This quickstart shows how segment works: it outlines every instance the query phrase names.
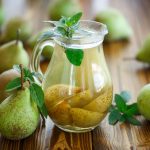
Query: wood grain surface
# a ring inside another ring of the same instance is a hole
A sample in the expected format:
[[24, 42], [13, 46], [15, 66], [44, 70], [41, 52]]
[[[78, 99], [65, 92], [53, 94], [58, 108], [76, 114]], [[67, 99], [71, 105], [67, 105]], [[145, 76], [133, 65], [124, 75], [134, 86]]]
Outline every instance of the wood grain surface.
[[[150, 82], [150, 66], [136, 61], [134, 58], [136, 54], [143, 42], [147, 35], [150, 34], [150, 0], [80, 0], [84, 9], [85, 13], [84, 17], [92, 19], [93, 16], [99, 8], [102, 9], [108, 6], [116, 8], [120, 10], [128, 21], [132, 27], [134, 33], [130, 41], [128, 42], [123, 41], [104, 44], [104, 50], [106, 58], [112, 78], [113, 82], [114, 89], [114, 93], [119, 92], [122, 90], [127, 90], [131, 91], [132, 95], [132, 100], [135, 101], [138, 93], [141, 87], [145, 84]], [[131, 150], [150, 150], [150, 122], [146, 121], [143, 117], [138, 117], [142, 122], [142, 126], [138, 127], [132, 126], [128, 124], [119, 124], [115, 126], [109, 126], [107, 116], [99, 126], [91, 132], [78, 134], [71, 133], [67, 133], [62, 131], [55, 126], [49, 118], [46, 121], [46, 126], [44, 129], [40, 123], [34, 134], [27, 138], [23, 140], [17, 141], [13, 141], [7, 140], [0, 136], [0, 150]], [[28, 9], [27, 14], [25, 9], [19, 10], [26, 13], [26, 17], [33, 21], [36, 24], [34, 29], [37, 30], [42, 26], [41, 20], [47, 19], [46, 12], [47, 14], [47, 7], [48, 0], [26, 1], [21, 0], [23, 4], [17, 7], [22, 7]], [[3, 0], [5, 7], [12, 7], [12, 4], [15, 8], [15, 3], [19, 0]], [[44, 71], [46, 68], [47, 62], [43, 62], [41, 65]], [[6, 12], [9, 19], [9, 10], [14, 10], [10, 9]], [[11, 6], [8, 4], [13, 1]], [[24, 4], [27, 2], [28, 7]]]

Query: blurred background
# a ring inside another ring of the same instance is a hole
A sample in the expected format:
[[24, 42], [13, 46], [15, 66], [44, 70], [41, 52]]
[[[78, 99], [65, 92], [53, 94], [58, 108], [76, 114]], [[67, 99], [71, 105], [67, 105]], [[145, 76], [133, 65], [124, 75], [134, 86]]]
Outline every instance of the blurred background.
[[[40, 33], [46, 30], [50, 26], [46, 23], [43, 23], [44, 20], [59, 20], [62, 15], [69, 17], [77, 12], [82, 11], [83, 15], [82, 19], [86, 19], [95, 20], [103, 23], [107, 25], [109, 33], [105, 38], [104, 47], [105, 54], [106, 58], [113, 81], [114, 85], [114, 91], [118, 91], [128, 89], [134, 94], [132, 95], [137, 95], [137, 91], [146, 83], [150, 82], [150, 70], [149, 66], [150, 60], [150, 11], [150, 1], [148, 0], [104, 0], [14, 0], [0, 0], [0, 44], [1, 46], [10, 42], [17, 39], [17, 35], [16, 33], [18, 28], [20, 29], [19, 38], [23, 44], [24, 50], [28, 52], [29, 56], [31, 56], [33, 48]], [[43, 52], [43, 57], [41, 65], [43, 71], [45, 71], [48, 63], [49, 63], [53, 50], [50, 46], [49, 48]], [[11, 64], [7, 65], [8, 67], [0, 67], [1, 73], [6, 70], [10, 68], [16, 62], [11, 62]], [[1, 61], [3, 59], [0, 59], [0, 64], [5, 66], [5, 62]], [[4, 48], [0, 48], [0, 55], [2, 54], [1, 49]], [[4, 56], [7, 60], [8, 58]], [[11, 49], [9, 46], [9, 50]]]

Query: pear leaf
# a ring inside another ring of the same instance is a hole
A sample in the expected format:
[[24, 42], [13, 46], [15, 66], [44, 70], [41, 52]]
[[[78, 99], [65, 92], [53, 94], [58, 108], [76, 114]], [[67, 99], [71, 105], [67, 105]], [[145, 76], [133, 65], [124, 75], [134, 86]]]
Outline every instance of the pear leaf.
[[42, 113], [46, 118], [48, 114], [44, 101], [44, 95], [43, 91], [41, 87], [35, 83], [32, 83], [29, 88], [30, 90], [30, 92], [32, 100], [34, 100], [38, 107], [41, 113]]
[[6, 91], [8, 92], [12, 91], [21, 87], [21, 79], [22, 78], [18, 77], [8, 83], [5, 88]]

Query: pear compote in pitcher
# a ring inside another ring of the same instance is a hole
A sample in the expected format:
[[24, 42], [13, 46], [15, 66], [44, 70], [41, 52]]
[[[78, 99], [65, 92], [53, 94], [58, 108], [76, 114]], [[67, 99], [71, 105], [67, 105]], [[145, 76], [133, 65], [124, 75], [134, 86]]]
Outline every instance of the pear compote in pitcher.
[[54, 47], [54, 51], [49, 65], [42, 82], [42, 87], [44, 91], [45, 97], [45, 103], [50, 117], [57, 127], [58, 127], [65, 131], [72, 132], [84, 132], [89, 131], [95, 128], [103, 120], [107, 113], [112, 101], [112, 84], [108, 69], [105, 60], [103, 52], [102, 44], [105, 34], [107, 34], [107, 29], [105, 25], [94, 21], [84, 20], [79, 21], [81, 14], [81, 12], [69, 18], [63, 17], [57, 22], [50, 21], [55, 27], [51, 30], [43, 34], [41, 40], [36, 46], [33, 55], [31, 65], [33, 71], [40, 71], [39, 65], [40, 55], [44, 47], [49, 45]]

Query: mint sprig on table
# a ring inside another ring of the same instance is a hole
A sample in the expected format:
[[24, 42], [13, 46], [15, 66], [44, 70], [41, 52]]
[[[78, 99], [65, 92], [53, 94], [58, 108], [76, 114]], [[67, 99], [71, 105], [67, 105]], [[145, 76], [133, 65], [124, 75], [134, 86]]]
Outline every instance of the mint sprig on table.
[[133, 125], [141, 126], [139, 125], [141, 125], [140, 121], [135, 118], [135, 116], [139, 114], [138, 107], [137, 108], [137, 103], [129, 104], [128, 103], [131, 98], [131, 96], [129, 92], [125, 91], [124, 91], [119, 94], [115, 94], [114, 99], [115, 104], [110, 107], [109, 112], [110, 112], [109, 115], [108, 120], [109, 118], [109, 124], [114, 125], [119, 122], [127, 122]]
[[[82, 13], [80, 12], [76, 14], [71, 17], [66, 17], [62, 16], [62, 18], [58, 21], [47, 21], [55, 25], [55, 30], [53, 31], [49, 31], [45, 32], [39, 37], [38, 41], [46, 40], [46, 39], [57, 36], [57, 34], [61, 35], [61, 37], [68, 38], [68, 40], [72, 40], [71, 39], [76, 30], [78, 30], [79, 26], [79, 21], [82, 15]], [[65, 51], [65, 53], [68, 59], [73, 65], [80, 66], [80, 65], [82, 62], [83, 56], [84, 58], [84, 53], [82, 49], [75, 49], [67, 47], [64, 47]]]
[[40, 86], [35, 82], [35, 78], [33, 77], [38, 77], [41, 75], [38, 73], [32, 72], [27, 68], [21, 66], [23, 65], [14, 65], [13, 68], [14, 69], [20, 73], [21, 75], [21, 76], [16, 78], [8, 83], [5, 88], [7, 92], [9, 92], [17, 89], [21, 89], [22, 86], [23, 88], [22, 84], [29, 84], [28, 87], [30, 91], [31, 98], [37, 105], [39, 110], [42, 115], [42, 117], [47, 117], [48, 115], [48, 114], [44, 101], [44, 93], [41, 87], [42, 86]]

